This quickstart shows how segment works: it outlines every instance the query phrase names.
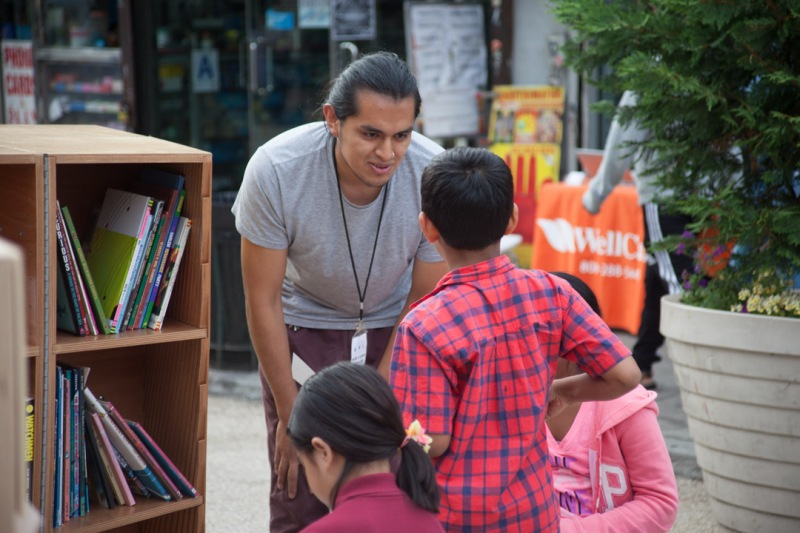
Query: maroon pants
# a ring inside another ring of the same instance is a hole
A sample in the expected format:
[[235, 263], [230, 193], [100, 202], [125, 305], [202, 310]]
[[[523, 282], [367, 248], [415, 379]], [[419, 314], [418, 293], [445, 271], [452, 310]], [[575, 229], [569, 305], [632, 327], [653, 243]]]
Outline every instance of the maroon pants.
[[[278, 417], [274, 399], [263, 372], [259, 370], [268, 436], [267, 440], [271, 474], [270, 509], [270, 533], [295, 533], [329, 512], [328, 508], [315, 497], [309, 490], [302, 467], [300, 467], [296, 497], [290, 500], [285, 490], [280, 490], [277, 486], [277, 476], [274, 461]], [[355, 330], [330, 330], [287, 327], [290, 353], [295, 353], [316, 372], [337, 362], [350, 360], [351, 341]], [[368, 330], [367, 342], [368, 350], [366, 364], [376, 369], [388, 344], [393, 327]]]

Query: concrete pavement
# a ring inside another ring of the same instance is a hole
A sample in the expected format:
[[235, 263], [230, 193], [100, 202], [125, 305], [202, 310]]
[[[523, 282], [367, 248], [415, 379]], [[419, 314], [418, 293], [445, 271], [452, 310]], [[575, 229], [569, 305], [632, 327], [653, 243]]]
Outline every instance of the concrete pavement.
[[[269, 469], [266, 446], [266, 434], [258, 375], [255, 370], [211, 369], [209, 376], [209, 406], [208, 419], [206, 528], [209, 533], [236, 532], [268, 532], [268, 511]], [[672, 531], [681, 533], [718, 532], [703, 486], [700, 470], [697, 465], [694, 450], [670, 361], [666, 357], [653, 368], [658, 387], [659, 423], [670, 453], [677, 479], [681, 504], [678, 518]], [[631, 346], [635, 339], [626, 333], [616, 332], [627, 346]]]

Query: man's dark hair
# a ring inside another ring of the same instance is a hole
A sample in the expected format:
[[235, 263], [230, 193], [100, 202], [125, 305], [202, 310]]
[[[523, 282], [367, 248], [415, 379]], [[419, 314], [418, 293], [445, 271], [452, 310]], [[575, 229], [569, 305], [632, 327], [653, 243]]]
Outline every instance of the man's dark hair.
[[511, 171], [502, 159], [490, 151], [481, 148], [459, 147], [442, 152], [432, 159], [422, 174], [422, 210], [435, 226], [446, 244], [455, 249], [478, 250], [500, 241], [507, 228], [514, 207], [514, 186]]
[[376, 52], [362, 57], [348, 65], [345, 69], [335, 80], [330, 88], [326, 102], [333, 106], [337, 119], [342, 120], [357, 113], [357, 95], [359, 90], [367, 90], [392, 98], [397, 101], [410, 97], [414, 97], [415, 107], [415, 118], [419, 115], [421, 104], [421, 99], [416, 80], [405, 62], [394, 53], [386, 52]]

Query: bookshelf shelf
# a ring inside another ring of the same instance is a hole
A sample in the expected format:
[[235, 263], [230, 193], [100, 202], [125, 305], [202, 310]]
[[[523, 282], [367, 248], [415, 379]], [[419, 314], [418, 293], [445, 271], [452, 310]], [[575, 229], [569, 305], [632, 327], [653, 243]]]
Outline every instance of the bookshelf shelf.
[[125, 506], [110, 510], [100, 509], [80, 518], [76, 518], [57, 529], [61, 533], [98, 533], [115, 529], [132, 524], [204, 505], [204, 501], [202, 497], [191, 499], [185, 499], [175, 502], [166, 502], [149, 499], [138, 499], [136, 505], [131, 507]]
[[79, 337], [66, 332], [57, 331], [56, 342], [53, 348], [57, 354], [75, 353], [121, 347], [138, 346], [206, 338], [208, 334], [206, 329], [196, 327], [176, 321], [172, 321], [159, 331], [154, 331], [149, 329], [141, 330], [130, 330], [114, 335], [104, 335]]
[[[29, 376], [27, 395], [35, 399], [33, 502], [40, 512], [43, 532], [89, 533], [122, 529], [127, 532], [199, 532], [204, 530], [210, 302], [211, 206], [211, 154], [175, 143], [98, 126], [68, 125], [0, 126], [0, 236], [21, 246], [24, 260], [25, 350]], [[56, 329], [58, 261], [56, 227], [56, 202], [69, 207], [78, 236], [89, 233], [95, 212], [109, 186], [124, 190], [147, 167], [184, 175], [186, 196], [181, 213], [193, 221], [162, 330], [129, 330], [118, 334], [80, 337]], [[168, 502], [138, 497], [134, 506], [120, 506], [108, 511], [95, 502], [86, 516], [70, 520], [60, 527], [53, 528], [55, 488], [55, 388], [57, 364], [91, 367], [86, 385], [98, 396], [109, 398], [125, 417], [140, 422], [196, 489], [199, 497]]]

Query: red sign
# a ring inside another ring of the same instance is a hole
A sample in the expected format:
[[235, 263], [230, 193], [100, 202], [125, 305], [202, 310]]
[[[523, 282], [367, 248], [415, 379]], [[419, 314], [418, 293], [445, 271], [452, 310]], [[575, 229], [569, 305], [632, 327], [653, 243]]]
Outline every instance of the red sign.
[[12, 40], [2, 41], [2, 64], [3, 86], [5, 107], [4, 112], [4, 122], [8, 124], [36, 124], [35, 90], [32, 41]]
[[495, 144], [490, 146], [491, 151], [503, 158], [511, 170], [514, 179], [515, 191], [514, 199], [519, 209], [519, 220], [514, 232], [523, 236], [523, 243], [515, 249], [520, 265], [526, 268], [530, 266], [530, 247], [532, 240], [536, 210], [537, 198], [543, 184], [549, 182], [558, 182], [560, 155], [560, 145], [540, 143], [541, 144]]

